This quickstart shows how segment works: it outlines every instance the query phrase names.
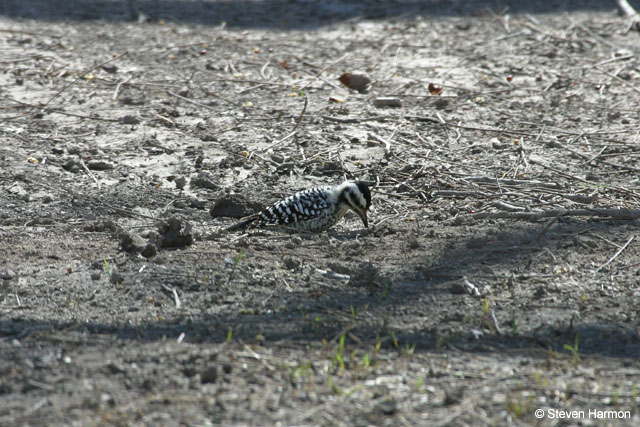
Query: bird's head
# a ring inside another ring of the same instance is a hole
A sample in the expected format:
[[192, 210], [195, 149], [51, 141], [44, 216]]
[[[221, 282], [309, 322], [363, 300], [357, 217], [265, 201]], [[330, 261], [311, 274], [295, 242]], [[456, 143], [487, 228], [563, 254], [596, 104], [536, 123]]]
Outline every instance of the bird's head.
[[371, 194], [368, 183], [362, 181], [349, 181], [344, 183], [339, 197], [346, 203], [348, 207], [356, 213], [361, 219], [365, 227], [368, 227], [367, 213], [371, 205]]

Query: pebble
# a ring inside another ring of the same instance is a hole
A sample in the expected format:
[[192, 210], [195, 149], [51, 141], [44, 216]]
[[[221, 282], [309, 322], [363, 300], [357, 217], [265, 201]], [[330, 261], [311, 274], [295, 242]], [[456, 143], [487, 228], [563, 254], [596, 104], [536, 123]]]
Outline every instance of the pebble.
[[91, 160], [87, 162], [86, 161], [87, 168], [91, 170], [96, 170], [100, 171], [105, 170], [110, 170], [114, 168], [113, 164], [109, 162], [101, 160]]

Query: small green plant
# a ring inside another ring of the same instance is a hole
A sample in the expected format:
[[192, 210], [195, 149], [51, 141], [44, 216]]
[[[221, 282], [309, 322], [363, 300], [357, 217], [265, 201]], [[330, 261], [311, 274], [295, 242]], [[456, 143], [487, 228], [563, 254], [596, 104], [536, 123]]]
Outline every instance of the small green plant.
[[380, 349], [383, 342], [382, 338], [381, 340], [378, 333], [377, 335], [376, 338], [376, 343], [374, 349], [374, 355], [376, 355], [378, 354]]
[[558, 357], [558, 353], [557, 351], [553, 349], [551, 345], [549, 345], [548, 351], [548, 355], [549, 359], [557, 359]]
[[405, 354], [410, 358], [412, 357], [415, 352], [416, 344], [409, 345], [407, 342], [405, 345]]
[[508, 413], [512, 414], [513, 418], [520, 418], [525, 411], [523, 405], [516, 401], [511, 399], [507, 399], [509, 400], [506, 403], [506, 408]]
[[243, 249], [239, 251], [239, 252], [233, 259], [232, 267], [228, 277], [227, 284], [231, 281], [234, 274], [241, 260], [243, 259], [244, 255], [244, 249]]
[[107, 275], [111, 276], [111, 270], [108, 262], [106, 258], [103, 258], [103, 262], [105, 271], [106, 271]]
[[572, 354], [572, 360], [574, 365], [576, 366], [580, 363], [580, 359], [578, 351], [579, 336], [576, 333], [573, 346], [572, 346], [568, 344], [564, 344], [563, 348], [570, 351]]
[[486, 328], [490, 330], [492, 329], [492, 325], [490, 321], [489, 306], [490, 306], [489, 302], [489, 298], [483, 298], [482, 301], [482, 314], [481, 327]]
[[548, 385], [548, 378], [541, 379], [539, 372], [536, 371], [534, 374], [534, 381], [536, 385], [539, 385], [543, 387], [547, 387]]
[[346, 338], [346, 334], [344, 333], [340, 336], [338, 349], [336, 351], [335, 358], [336, 362], [338, 362], [341, 372], [345, 370], [344, 358], [343, 360], [345, 342]]
[[343, 394], [343, 392], [340, 388], [335, 385], [331, 376], [329, 375], [327, 379], [327, 382], [332, 391], [336, 394], [341, 395]]
[[227, 334], [226, 341], [227, 343], [231, 341], [233, 333], [233, 329], [231, 328], [230, 327]]
[[415, 391], [418, 392], [419, 392], [421, 387], [423, 383], [423, 378], [421, 375], [417, 380], [415, 386]]
[[449, 335], [445, 335], [447, 336], [438, 336], [436, 340], [436, 348], [437, 350], [441, 350], [445, 348], [445, 346], [449, 343], [451, 336]]
[[369, 353], [365, 353], [363, 356], [362, 364], [365, 369], [367, 369], [370, 367], [371, 363]]
[[[106, 258], [103, 258], [103, 263], [105, 271], [109, 277], [109, 281], [113, 283], [113, 273], [114, 273], [109, 264]], [[115, 283], [116, 289], [120, 289], [120, 283], [121, 282], [117, 281]]]
[[303, 364], [298, 364], [298, 366], [289, 367], [289, 372], [291, 381], [293, 382], [299, 377], [306, 377], [311, 381], [312, 371], [312, 362], [308, 361], [307, 363]]
[[357, 315], [357, 311], [352, 304], [351, 306], [350, 304], [351, 318], [352, 320], [356, 320], [355, 319]]
[[386, 300], [387, 297], [391, 289], [392, 283], [390, 280], [386, 282], [383, 288], [382, 293], [380, 298], [382, 301]]
[[394, 346], [397, 350], [399, 347], [399, 343], [395, 336], [394, 332], [391, 332], [391, 338]]

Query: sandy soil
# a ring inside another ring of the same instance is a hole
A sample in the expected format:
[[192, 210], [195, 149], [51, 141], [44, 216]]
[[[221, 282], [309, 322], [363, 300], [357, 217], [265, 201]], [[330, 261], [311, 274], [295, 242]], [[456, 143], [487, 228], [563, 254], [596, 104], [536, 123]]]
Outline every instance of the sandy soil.
[[[639, 33], [606, 2], [497, 2], [257, 1], [12, 1], [0, 3], [0, 425], [601, 425], [628, 426], [640, 424], [640, 244]], [[375, 183], [369, 230], [352, 214], [328, 233], [290, 236], [263, 231], [224, 232], [237, 219], [302, 188], [360, 178]], [[364, 94], [340, 85], [339, 75], [362, 70], [374, 81]], [[402, 107], [376, 107], [378, 97], [398, 98]]]

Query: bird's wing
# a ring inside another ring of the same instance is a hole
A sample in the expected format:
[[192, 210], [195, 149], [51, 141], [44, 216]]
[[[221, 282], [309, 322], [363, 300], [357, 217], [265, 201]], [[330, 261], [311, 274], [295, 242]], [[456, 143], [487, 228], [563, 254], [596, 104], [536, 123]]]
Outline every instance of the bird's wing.
[[263, 224], [270, 225], [281, 225], [294, 223], [314, 219], [329, 208], [330, 201], [328, 191], [323, 188], [313, 188], [295, 194], [286, 198], [260, 213], [260, 220]]

